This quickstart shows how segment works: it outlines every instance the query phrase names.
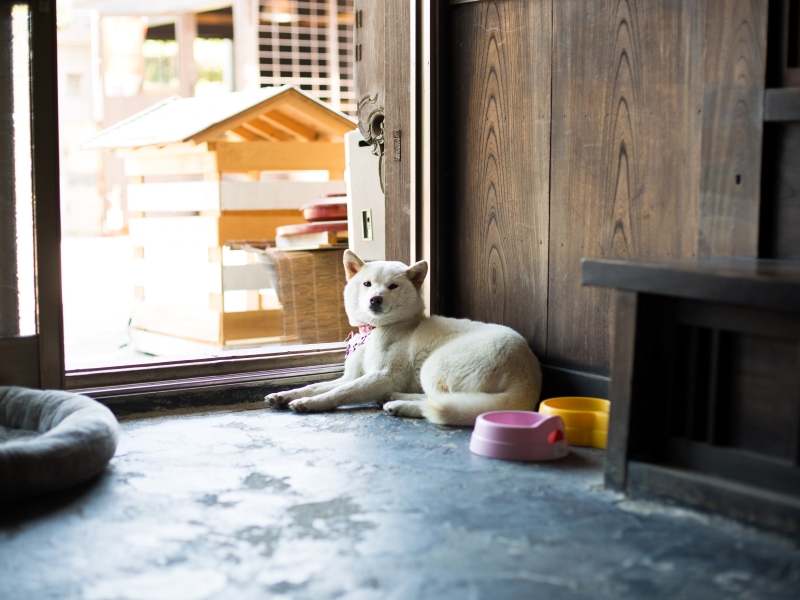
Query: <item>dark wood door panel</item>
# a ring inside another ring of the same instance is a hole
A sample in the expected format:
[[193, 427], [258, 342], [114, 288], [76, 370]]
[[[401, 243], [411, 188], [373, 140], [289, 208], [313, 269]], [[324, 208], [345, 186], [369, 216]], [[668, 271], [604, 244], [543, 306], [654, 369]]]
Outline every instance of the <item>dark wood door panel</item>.
[[410, 56], [411, 36], [411, 21], [409, 3], [403, 0], [385, 0], [385, 29], [388, 33], [385, 51], [385, 66], [386, 118], [385, 122], [386, 150], [383, 167], [386, 215], [386, 260], [397, 260], [407, 263], [411, 261], [410, 236], [411, 167], [412, 153], [408, 143], [411, 139], [411, 100], [410, 95], [411, 79]]
[[789, 123], [766, 123], [764, 135], [764, 168], [761, 207], [761, 257], [789, 260], [800, 260], [800, 184], [800, 122]]
[[759, 201], [761, 181], [761, 164], [766, 66], [768, 0], [718, 0], [707, 2], [705, 50], [700, 194], [698, 207], [699, 225], [698, 249], [700, 256], [737, 256], [756, 257], [758, 252]]
[[443, 274], [441, 292], [448, 314], [509, 325], [521, 333], [541, 357], [546, 347], [550, 105], [551, 2], [521, 2], [517, 0], [502, 0], [458, 5], [446, 12], [447, 55], [442, 70], [440, 118], [447, 135], [440, 145], [444, 179], [440, 201], [440, 261]]
[[696, 252], [703, 67], [704, 4], [687, 0], [599, 2], [566, 0], [554, 3], [552, 172], [551, 179], [551, 234], [547, 362], [602, 373], [609, 372], [610, 292], [581, 286], [580, 261], [582, 257], [625, 258], [659, 256], [694, 256]]

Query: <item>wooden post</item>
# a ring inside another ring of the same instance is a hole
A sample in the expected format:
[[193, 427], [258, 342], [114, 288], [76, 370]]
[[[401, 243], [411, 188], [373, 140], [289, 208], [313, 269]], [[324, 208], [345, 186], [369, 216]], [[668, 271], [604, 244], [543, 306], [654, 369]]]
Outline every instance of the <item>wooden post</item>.
[[707, 4], [703, 107], [702, 113], [701, 175], [698, 208], [699, 219], [698, 252], [700, 256], [758, 256], [759, 205], [761, 178], [766, 56], [768, 2], [764, 0], [742, 3], [725, 0]]
[[58, 167], [59, 155], [57, 106], [54, 100], [57, 95], [57, 74], [54, 66], [56, 59], [56, 17], [55, 2], [43, 0], [36, 4], [37, 10], [31, 12], [31, 46], [34, 50], [31, 65], [31, 112], [37, 116], [32, 125], [33, 175], [36, 200], [34, 204], [34, 219], [36, 234], [36, 260], [40, 385], [42, 389], [64, 389], [64, 357], [61, 270], [61, 229]]
[[236, 91], [260, 88], [260, 70], [258, 54], [259, 42], [258, 30], [259, 24], [259, 0], [232, 0], [234, 39], [234, 63], [235, 67], [234, 80], [234, 86]]
[[[13, 77], [6, 75], [0, 79], [0, 255], [3, 259], [0, 263], [0, 286], [3, 290], [0, 300], [0, 337], [19, 335], [19, 311], [18, 298], [17, 261], [16, 208], [16, 191], [13, 105], [14, 95]], [[5, 7], [6, 14], [0, 15], [0, 72], [6, 74], [13, 73], [12, 22], [10, 7]]]
[[609, 398], [611, 402], [611, 408], [605, 466], [605, 483], [607, 487], [621, 491], [625, 490], [626, 483], [629, 423], [635, 349], [638, 294], [634, 292], [616, 290], [615, 295], [614, 317], [615, 327], [613, 337], [613, 352], [611, 364], [611, 378]]
[[190, 97], [194, 96], [197, 77], [196, 67], [194, 58], [193, 49], [194, 41], [197, 36], [197, 26], [196, 15], [193, 13], [185, 13], [178, 16], [175, 23], [175, 33], [179, 48], [178, 60], [179, 88], [179, 94], [184, 97]]

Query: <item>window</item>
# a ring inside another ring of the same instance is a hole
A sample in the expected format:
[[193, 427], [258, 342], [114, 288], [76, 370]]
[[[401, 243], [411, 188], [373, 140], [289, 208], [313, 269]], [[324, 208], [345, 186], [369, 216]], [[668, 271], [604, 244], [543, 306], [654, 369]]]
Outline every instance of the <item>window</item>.
[[[353, 38], [353, 0], [264, 0], [261, 4], [260, 46], [261, 82], [262, 86], [298, 85], [346, 114], [354, 115], [356, 107], [355, 93], [351, 84], [353, 77], [352, 50]], [[274, 65], [280, 65], [280, 69], [268, 68]]]
[[[55, 12], [53, 0], [39, 0], [30, 7], [22, 2], [0, 8], [0, 60], [7, 63], [4, 70], [15, 75], [2, 81], [0, 115], [14, 126], [0, 130], [0, 152], [13, 160], [0, 160], [0, 168], [7, 169], [0, 180], [13, 188], [0, 196], [12, 205], [0, 211], [1, 242], [10, 246], [2, 249], [4, 258], [11, 256], [16, 260], [4, 260], [0, 293], [0, 384], [23, 385], [34, 387], [78, 389], [93, 388], [93, 394], [110, 402], [132, 397], [152, 403], [166, 392], [174, 405], [185, 405], [187, 395], [202, 389], [206, 398], [236, 385], [258, 398], [266, 391], [287, 387], [289, 382], [302, 382], [335, 376], [342, 369], [342, 344], [328, 344], [313, 348], [285, 349], [270, 353], [251, 351], [191, 360], [162, 360], [143, 368], [125, 366], [64, 372], [60, 287], [60, 221], [57, 130], [56, 82], [55, 45]], [[242, 396], [225, 392], [222, 402], [242, 401]], [[119, 77], [120, 91], [131, 82]], [[35, 222], [35, 236], [30, 227]], [[33, 276], [36, 272], [35, 294]]]

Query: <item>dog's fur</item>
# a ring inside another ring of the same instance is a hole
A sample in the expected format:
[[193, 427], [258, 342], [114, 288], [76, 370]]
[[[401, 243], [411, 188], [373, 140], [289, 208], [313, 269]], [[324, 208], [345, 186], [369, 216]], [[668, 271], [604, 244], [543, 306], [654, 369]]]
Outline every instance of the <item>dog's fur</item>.
[[420, 289], [429, 268], [424, 260], [410, 267], [400, 262], [379, 261], [366, 263], [348, 249], [343, 257], [348, 282], [344, 290], [345, 306], [351, 325], [376, 327], [369, 334], [369, 338], [346, 358], [344, 376], [339, 379], [266, 396], [266, 401], [274, 408], [288, 407], [301, 413], [331, 410], [342, 405], [378, 402], [391, 416], [424, 417], [435, 423], [449, 425], [472, 425], [479, 414], [487, 411], [513, 409], [532, 410], [539, 397], [541, 385], [541, 372], [539, 363], [522, 336], [506, 326], [442, 317], [427, 317]]

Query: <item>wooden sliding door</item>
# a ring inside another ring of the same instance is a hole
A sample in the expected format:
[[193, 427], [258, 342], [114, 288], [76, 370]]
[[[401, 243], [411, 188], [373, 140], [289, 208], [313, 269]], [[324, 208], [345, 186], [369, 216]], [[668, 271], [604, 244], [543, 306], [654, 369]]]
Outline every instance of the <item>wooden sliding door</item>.
[[581, 258], [756, 256], [758, 251], [759, 200], [768, 0], [596, 0], [490, 0], [442, 4], [435, 53], [440, 76], [434, 111], [437, 119], [438, 185], [438, 290], [446, 314], [507, 324], [523, 334], [544, 364], [604, 376], [609, 373], [611, 316], [609, 291], [581, 286]]

